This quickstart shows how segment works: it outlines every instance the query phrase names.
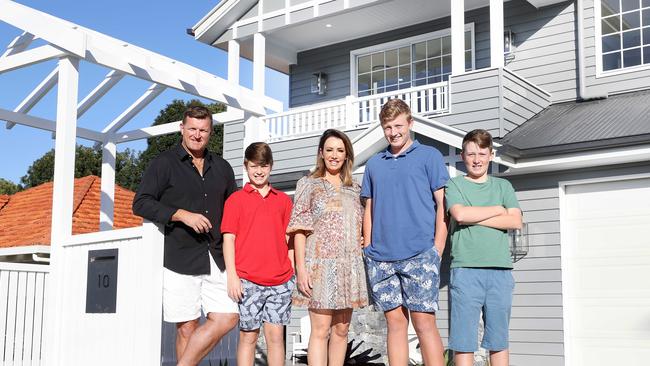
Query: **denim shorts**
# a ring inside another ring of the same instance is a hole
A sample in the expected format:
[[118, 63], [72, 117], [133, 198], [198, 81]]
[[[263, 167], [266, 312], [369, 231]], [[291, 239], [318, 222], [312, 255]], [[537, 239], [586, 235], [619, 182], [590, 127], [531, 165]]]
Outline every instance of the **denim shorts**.
[[508, 349], [509, 338], [508, 334], [514, 284], [514, 280], [510, 269], [453, 268], [452, 268], [449, 287], [450, 291], [450, 304], [451, 310], [449, 348], [458, 352], [475, 352], [478, 348], [478, 334], [479, 318], [483, 310], [484, 332], [481, 347], [490, 351], [499, 351]]
[[282, 325], [288, 325], [290, 320], [291, 312], [291, 298], [293, 290], [295, 286], [295, 277], [292, 276], [290, 280], [283, 284], [272, 286], [267, 286], [259, 285], [244, 279], [241, 279], [243, 290], [243, 298], [239, 304], [240, 319], [239, 321], [240, 329], [245, 331], [259, 329], [263, 322]]
[[388, 311], [403, 305], [410, 310], [418, 312], [426, 312], [435, 313], [438, 309], [440, 257], [434, 247], [408, 259], [393, 261], [376, 261], [366, 256], [365, 259], [367, 272], [372, 298], [376, 306], [383, 311]]

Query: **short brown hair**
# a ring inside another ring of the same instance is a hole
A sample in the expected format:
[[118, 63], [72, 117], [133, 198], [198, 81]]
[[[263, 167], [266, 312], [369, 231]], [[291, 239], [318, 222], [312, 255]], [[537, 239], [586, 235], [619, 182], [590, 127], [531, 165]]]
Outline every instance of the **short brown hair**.
[[472, 142], [476, 143], [480, 148], [488, 148], [491, 152], [493, 149], [493, 142], [491, 134], [487, 131], [483, 129], [476, 129], [467, 133], [464, 137], [462, 142], [462, 146], [463, 150], [464, 150], [467, 143]]
[[208, 119], [211, 121], [210, 125], [212, 128], [212, 114], [206, 107], [198, 105], [194, 105], [187, 108], [183, 115], [182, 123], [184, 124], [188, 118], [193, 118], [201, 120]]
[[346, 152], [346, 158], [341, 168], [340, 173], [342, 180], [344, 186], [353, 186], [352, 173], [352, 169], [354, 161], [354, 155], [352, 143], [346, 134], [336, 129], [328, 129], [321, 135], [318, 146], [316, 161], [316, 170], [310, 175], [313, 177], [324, 177], [326, 169], [324, 161], [320, 156], [324, 147], [325, 142], [331, 137], [337, 138], [343, 141]]
[[392, 121], [402, 114], [406, 115], [408, 121], [412, 120], [411, 110], [407, 103], [400, 99], [395, 98], [388, 101], [382, 106], [379, 116], [380, 122], [381, 124]]
[[262, 165], [273, 165], [273, 159], [272, 152], [270, 147], [267, 143], [261, 142], [254, 142], [247, 147], [245, 151], [244, 158], [244, 164], [247, 164], [249, 162]]

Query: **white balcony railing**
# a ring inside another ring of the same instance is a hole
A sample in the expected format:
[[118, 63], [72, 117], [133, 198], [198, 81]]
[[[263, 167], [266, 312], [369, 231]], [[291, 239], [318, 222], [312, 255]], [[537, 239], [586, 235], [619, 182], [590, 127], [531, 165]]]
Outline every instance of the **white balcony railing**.
[[343, 99], [311, 106], [292, 109], [288, 111], [263, 117], [269, 131], [269, 141], [279, 141], [307, 135], [317, 134], [329, 128], [334, 128], [344, 130], [352, 129], [377, 122], [379, 113], [383, 104], [390, 99], [399, 98], [408, 103], [414, 114], [425, 115], [437, 114], [447, 112], [449, 108], [449, 94], [448, 81], [432, 84], [362, 97], [349, 96]]

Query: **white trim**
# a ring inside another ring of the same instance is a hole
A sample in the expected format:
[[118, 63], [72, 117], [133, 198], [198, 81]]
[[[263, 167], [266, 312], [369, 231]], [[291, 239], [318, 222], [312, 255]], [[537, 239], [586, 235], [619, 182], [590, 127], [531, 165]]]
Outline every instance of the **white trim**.
[[650, 144], [637, 146], [629, 146], [617, 148], [612, 148], [594, 151], [579, 152], [567, 154], [558, 157], [544, 158], [537, 158], [525, 160], [520, 160], [513, 163], [504, 160], [498, 156], [493, 159], [496, 162], [514, 169], [501, 174], [505, 176], [548, 171], [555, 171], [607, 165], [612, 165], [637, 162], [647, 161], [650, 154]]
[[20, 255], [25, 254], [50, 253], [50, 245], [28, 245], [26, 246], [10, 247], [4, 248], [0, 248], [0, 256]]
[[227, 71], [227, 80], [232, 83], [239, 84], [240, 74], [240, 44], [238, 40], [229, 40], [228, 43]]
[[[4, 120], [10, 122], [22, 125], [40, 129], [52, 132], [56, 132], [56, 122], [51, 120], [24, 114], [18, 113], [0, 108], [0, 120]], [[101, 133], [91, 130], [79, 127], [76, 130], [77, 137], [93, 141], [99, 142], [103, 141], [104, 137]]]
[[99, 84], [80, 102], [78, 103], [77, 110], [77, 117], [79, 118], [90, 108], [98, 101], [113, 87], [126, 75], [119, 71], [111, 70]]
[[[50, 92], [51, 89], [55, 86], [58, 81], [58, 67], [55, 67], [41, 82], [14, 110], [14, 112], [23, 114], [27, 114], [37, 104], [38, 104], [41, 99]], [[6, 129], [10, 129], [16, 124], [12, 122], [7, 122]]]
[[258, 32], [253, 35], [253, 74], [253, 92], [259, 95], [265, 95], [265, 71], [266, 49], [266, 36], [263, 34]]
[[[633, 72], [648, 70], [650, 69], [650, 63], [629, 67], [622, 67], [619, 69], [608, 71], [603, 71], [602, 58], [602, 32], [601, 23], [602, 19], [601, 12], [601, 0], [594, 0], [594, 31], [595, 59], [596, 71], [595, 78], [602, 78], [619, 75], [626, 74]], [[639, 47], [641, 54], [642, 56], [644, 46], [642, 43]], [[621, 43], [621, 64], [623, 61], [622, 57], [622, 52], [624, 49]], [[641, 23], [639, 29], [641, 33], [644, 27]], [[622, 30], [617, 33], [622, 33]]]
[[102, 147], [101, 177], [100, 186], [100, 231], [107, 231], [113, 229], [114, 221], [114, 208], [115, 204], [114, 200], [115, 196], [116, 158], [116, 143], [112, 141], [106, 141]]
[[70, 237], [63, 243], [62, 247], [69, 247], [110, 242], [122, 241], [130, 239], [140, 238], [143, 236], [145, 224], [141, 226], [107, 231], [74, 235]]
[[[34, 264], [22, 263], [4, 262], [0, 262], [0, 270], [12, 271], [25, 272], [39, 272], [46, 273], [50, 272], [50, 265], [44, 264]], [[17, 365], [19, 362], [16, 362]]]
[[560, 237], [562, 289], [563, 325], [564, 349], [565, 365], [572, 365], [571, 343], [573, 327], [571, 316], [570, 316], [572, 308], [571, 303], [566, 295], [570, 294], [574, 280], [565, 269], [569, 266], [569, 262], [571, 247], [567, 239], [570, 238], [571, 226], [566, 223], [567, 198], [568, 194], [566, 192], [568, 186], [572, 186], [588, 184], [650, 178], [650, 173], [643, 173], [639, 174], [634, 174], [584, 179], [558, 182], [559, 194]]
[[[451, 45], [452, 62], [451, 69], [451, 74], [454, 75], [463, 74], [465, 70], [464, 53], [465, 49], [464, 44], [464, 31], [462, 39], [458, 39], [452, 35], [460, 33], [461, 24], [465, 24], [465, 15], [464, 0], [451, 0], [450, 7], [450, 13], [451, 24], [450, 33], [452, 34]], [[461, 54], [463, 55], [462, 62], [455, 56], [459, 56]]]
[[6, 47], [6, 51], [0, 57], [0, 59], [13, 54], [21, 52], [29, 47], [30, 44], [35, 40], [35, 36], [28, 32], [24, 31], [22, 34], [14, 38], [12, 42]]
[[490, 67], [502, 67], [505, 65], [504, 58], [504, 9], [503, 0], [489, 0], [489, 11], [490, 23], [489, 27], [490, 37]]
[[0, 74], [20, 68], [29, 66], [38, 63], [65, 56], [69, 53], [65, 51], [49, 45], [45, 45], [1, 58], [0, 59]]
[[[357, 58], [364, 55], [395, 48], [399, 48], [407, 46], [434, 38], [440, 38], [448, 35], [451, 36], [451, 28], [447, 28], [427, 33], [378, 44], [350, 51], [350, 95], [354, 96], [358, 96], [357, 73]], [[470, 31], [471, 36], [472, 64], [472, 68], [475, 69], [475, 57], [474, 24], [473, 22], [465, 23], [464, 32]], [[464, 33], [463, 35], [463, 46], [464, 44]], [[464, 57], [463, 58], [463, 66], [464, 64]], [[414, 62], [411, 59], [411, 64]]]
[[132, 104], [102, 130], [102, 133], [113, 133], [121, 128], [158, 96], [167, 88], [165, 86], [154, 83]]

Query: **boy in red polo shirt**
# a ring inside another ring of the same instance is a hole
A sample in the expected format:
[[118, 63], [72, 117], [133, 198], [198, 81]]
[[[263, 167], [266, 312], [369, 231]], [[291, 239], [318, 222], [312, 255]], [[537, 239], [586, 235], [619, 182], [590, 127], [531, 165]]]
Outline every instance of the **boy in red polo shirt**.
[[237, 354], [237, 364], [241, 366], [253, 365], [257, 341], [262, 323], [268, 351], [267, 357], [269, 366], [284, 365], [285, 356], [284, 343], [284, 325], [289, 324], [291, 309], [291, 296], [295, 283], [293, 267], [289, 254], [286, 235], [285, 235], [292, 209], [292, 201], [287, 195], [271, 187], [269, 183], [269, 177], [273, 162], [271, 149], [266, 143], [258, 142], [246, 147], [244, 164], [249, 180], [241, 190], [234, 193], [229, 197], [225, 204], [221, 228], [223, 235], [223, 251], [227, 275], [227, 290], [230, 297], [239, 304], [240, 320], [240, 333]]

